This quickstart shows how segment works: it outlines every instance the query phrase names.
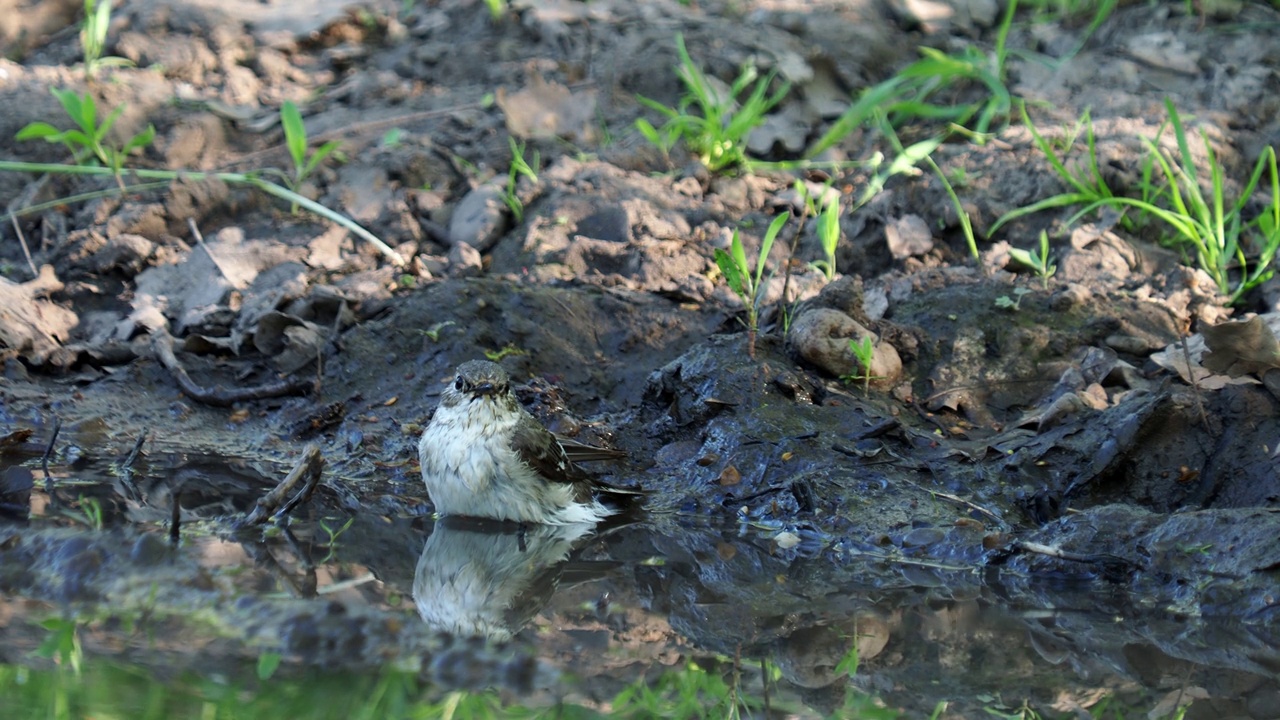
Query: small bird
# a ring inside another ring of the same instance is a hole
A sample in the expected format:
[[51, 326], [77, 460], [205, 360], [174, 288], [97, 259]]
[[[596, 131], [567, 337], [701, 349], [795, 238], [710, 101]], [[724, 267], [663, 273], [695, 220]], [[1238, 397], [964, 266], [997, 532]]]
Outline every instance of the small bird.
[[475, 359], [461, 364], [419, 442], [419, 456], [424, 482], [439, 515], [455, 515], [554, 525], [597, 523], [643, 493], [607, 485], [592, 478], [573, 462], [619, 458], [624, 454], [559, 439], [522, 407], [511, 390], [508, 373], [496, 363]]
[[550, 603], [556, 590], [589, 579], [599, 579], [622, 564], [614, 561], [581, 561], [572, 557], [594, 537], [595, 524], [540, 525], [512, 530], [512, 524], [483, 519], [446, 516], [437, 521], [423, 548], [415, 572], [412, 593], [420, 615], [431, 629], [462, 637], [478, 636], [500, 642], [507, 642]]

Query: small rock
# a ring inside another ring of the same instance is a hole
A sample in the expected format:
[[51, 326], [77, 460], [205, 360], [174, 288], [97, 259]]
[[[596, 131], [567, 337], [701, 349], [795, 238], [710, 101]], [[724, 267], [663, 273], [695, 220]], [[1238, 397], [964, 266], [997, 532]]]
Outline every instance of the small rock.
[[1054, 294], [1050, 300], [1050, 308], [1056, 311], [1065, 311], [1083, 304], [1089, 300], [1092, 295], [1091, 291], [1085, 286], [1077, 283], [1071, 283]]
[[892, 387], [902, 375], [902, 361], [896, 349], [843, 312], [829, 308], [813, 308], [802, 314], [793, 322], [788, 338], [791, 345], [802, 358], [835, 377], [862, 373], [859, 364], [850, 347], [850, 339], [857, 343], [868, 336], [873, 340], [873, 351], [870, 370], [872, 385], [879, 387]]
[[480, 275], [483, 270], [483, 263], [480, 251], [466, 243], [460, 243], [453, 246], [448, 253], [448, 275], [455, 277], [474, 277]]
[[1150, 343], [1142, 338], [1136, 336], [1123, 334], [1115, 334], [1107, 337], [1104, 342], [1109, 347], [1117, 351], [1137, 355], [1146, 355], [1151, 353], [1158, 348], [1152, 347]]
[[485, 252], [494, 246], [506, 228], [506, 207], [503, 201], [503, 188], [493, 183], [488, 183], [473, 190], [460, 201], [452, 214], [449, 225], [449, 239], [455, 245], [466, 244], [481, 252]]
[[781, 531], [773, 539], [779, 548], [784, 550], [792, 548], [800, 544], [800, 537], [795, 533], [787, 531]]
[[933, 248], [933, 239], [927, 222], [918, 215], [911, 214], [889, 221], [885, 228], [885, 236], [888, 247], [894, 259], [904, 259], [908, 257], [924, 255]]
[[91, 261], [96, 271], [103, 273], [118, 269], [129, 271], [131, 275], [140, 271], [155, 250], [155, 244], [139, 235], [125, 233], [107, 239], [105, 246], [93, 254]]

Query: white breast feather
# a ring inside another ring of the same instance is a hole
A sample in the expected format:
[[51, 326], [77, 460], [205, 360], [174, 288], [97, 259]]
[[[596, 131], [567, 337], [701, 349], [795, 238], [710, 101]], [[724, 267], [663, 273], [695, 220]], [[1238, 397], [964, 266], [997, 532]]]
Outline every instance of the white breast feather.
[[[504, 412], [500, 418], [495, 412], [499, 402], [486, 398], [450, 406], [440, 406], [420, 441], [419, 453], [424, 480], [437, 512], [443, 515], [463, 515], [548, 524], [595, 523], [614, 512], [594, 499], [587, 503], [576, 502], [572, 485], [549, 482], [520, 460], [510, 445], [512, 430], [520, 416]], [[508, 474], [500, 471], [504, 468], [514, 469]]]

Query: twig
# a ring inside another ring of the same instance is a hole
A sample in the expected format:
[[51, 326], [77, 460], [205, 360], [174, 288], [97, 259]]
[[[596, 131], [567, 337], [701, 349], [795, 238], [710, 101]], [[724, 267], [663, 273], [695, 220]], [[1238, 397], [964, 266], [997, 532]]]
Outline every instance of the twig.
[[1202, 392], [1199, 386], [1194, 367], [1192, 366], [1189, 348], [1189, 335], [1184, 333], [1180, 339], [1188, 376], [1193, 390], [1193, 394], [1200, 418], [1209, 436], [1214, 438], [1215, 434], [1210, 424], [1202, 399]]
[[[274, 516], [286, 515], [302, 502], [309, 500], [318, 484], [325, 463], [318, 446], [314, 444], [308, 444], [292, 470], [271, 492], [259, 499], [253, 510], [241, 521], [234, 523], [234, 528], [239, 529], [263, 524]], [[303, 487], [291, 497], [287, 497], [300, 483]]]
[[171, 521], [169, 535], [169, 539], [172, 546], [178, 546], [180, 539], [181, 507], [180, 503], [181, 491], [181, 484], [171, 492], [172, 505], [171, 510]]
[[1137, 570], [1141, 569], [1137, 563], [1129, 559], [1108, 553], [1094, 554], [1081, 554], [1042, 544], [1022, 541], [1013, 541], [1010, 546], [1016, 550], [1027, 553], [1036, 554], [1063, 560], [1088, 564], [1100, 564], [1110, 571], [1131, 570]]
[[799, 218], [799, 223], [791, 241], [789, 251], [784, 270], [784, 281], [778, 307], [781, 315], [786, 318], [786, 305], [789, 293], [789, 288], [792, 272], [792, 264], [794, 260], [800, 239], [807, 221], [809, 204], [805, 202]]
[[955, 495], [924, 487], [906, 478], [900, 480], [912, 486], [933, 496], [971, 510], [980, 514], [1003, 527], [1008, 527], [1004, 520], [994, 512], [973, 502]]
[[38, 277], [39, 273], [34, 262], [24, 235], [17, 219], [19, 213], [15, 212], [14, 207], [21, 205], [29, 205], [35, 198], [46, 183], [48, 176], [46, 175], [26, 187], [20, 197], [16, 198], [7, 206], [6, 210], [16, 235], [19, 240], [25, 258], [32, 273], [33, 277]]
[[223, 277], [233, 287], [237, 287], [235, 282], [211, 250], [207, 245], [193, 218], [187, 218], [188, 226], [199, 247], [203, 250]]
[[315, 388], [313, 380], [285, 379], [253, 387], [228, 389], [218, 385], [207, 389], [195, 383], [176, 358], [173, 347], [173, 338], [164, 326], [152, 330], [152, 349], [160, 363], [170, 372], [184, 394], [198, 402], [217, 407], [229, 407], [238, 402], [304, 394]]
[[141, 433], [135, 442], [131, 451], [122, 464], [121, 469], [125, 471], [131, 470], [133, 464], [136, 460], [150, 432], [149, 428], [144, 427]]
[[50, 490], [52, 486], [52, 478], [49, 469], [49, 462], [60, 432], [62, 422], [60, 417], [55, 419], [55, 423], [54, 428], [41, 460], [41, 466], [45, 480], [46, 491]]
[[122, 463], [118, 477], [126, 492], [127, 497], [143, 505], [147, 504], [145, 498], [132, 477], [132, 467], [151, 431], [145, 426], [135, 442], [133, 447]]
[[38, 276], [38, 272], [33, 261], [29, 248], [16, 216], [10, 213], [10, 218], [13, 229], [19, 241], [25, 258], [32, 273], [33, 278]]

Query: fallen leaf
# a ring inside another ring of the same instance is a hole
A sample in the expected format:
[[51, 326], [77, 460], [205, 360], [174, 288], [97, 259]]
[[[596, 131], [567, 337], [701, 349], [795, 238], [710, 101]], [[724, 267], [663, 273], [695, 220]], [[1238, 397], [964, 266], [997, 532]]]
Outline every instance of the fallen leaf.
[[525, 89], [510, 93], [500, 86], [495, 94], [496, 102], [504, 113], [507, 127], [511, 134], [522, 139], [539, 139], [562, 138], [579, 142], [590, 142], [593, 136], [596, 104], [596, 90], [589, 89], [573, 92], [565, 86], [545, 80], [534, 73]]
[[1207, 369], [1234, 377], [1253, 373], [1261, 376], [1269, 368], [1280, 368], [1280, 344], [1267, 320], [1273, 320], [1280, 324], [1280, 317], [1272, 313], [1270, 319], [1260, 315], [1244, 321], [1226, 322], [1202, 329], [1205, 345], [1209, 352], [1202, 358], [1202, 365]]
[[719, 477], [719, 484], [722, 486], [730, 486], [737, 485], [741, 480], [741, 474], [734, 466], [730, 465], [724, 468]]

